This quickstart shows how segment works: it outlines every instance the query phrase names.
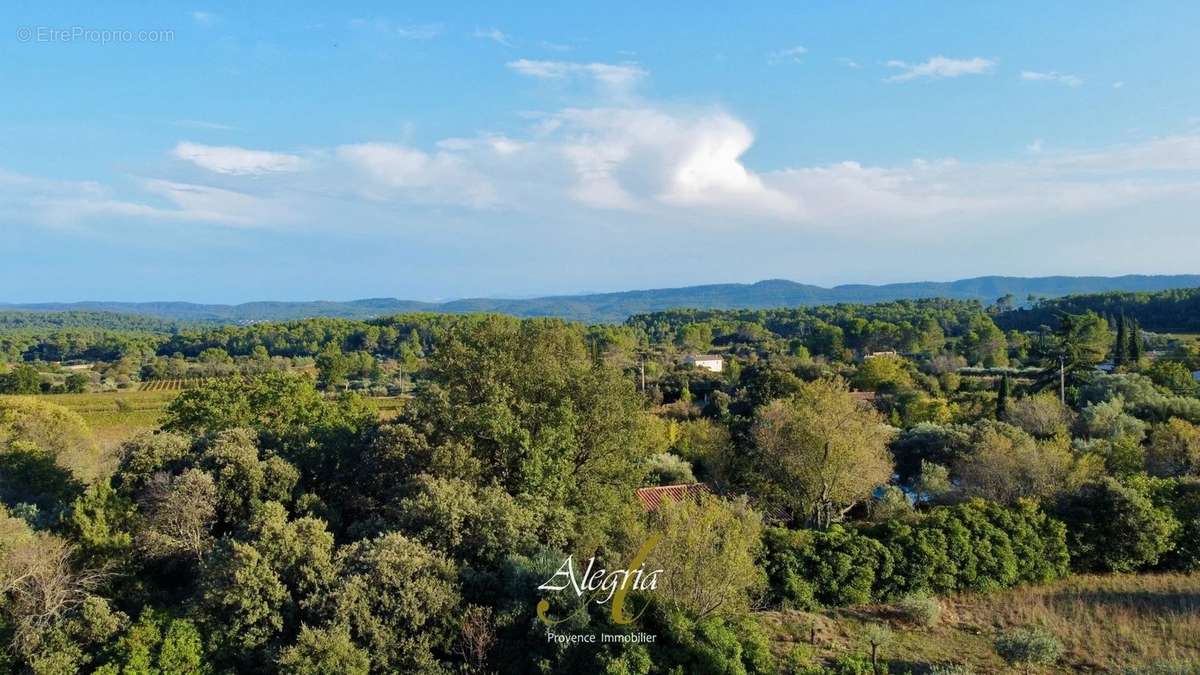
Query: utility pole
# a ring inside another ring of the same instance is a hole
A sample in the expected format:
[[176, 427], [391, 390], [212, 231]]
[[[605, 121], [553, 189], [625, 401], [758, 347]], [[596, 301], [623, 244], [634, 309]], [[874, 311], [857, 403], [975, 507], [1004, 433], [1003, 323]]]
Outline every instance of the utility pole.
[[645, 372], [644, 368], [645, 360], [645, 355], [641, 353], [639, 364], [640, 386], [641, 392], [644, 396], [646, 391], [645, 380]]

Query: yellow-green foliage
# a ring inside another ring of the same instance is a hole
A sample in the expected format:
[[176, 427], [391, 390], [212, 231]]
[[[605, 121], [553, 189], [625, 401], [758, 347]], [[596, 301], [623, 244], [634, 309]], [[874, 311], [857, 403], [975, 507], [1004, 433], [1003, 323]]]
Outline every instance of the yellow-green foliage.
[[88, 425], [78, 413], [51, 402], [46, 398], [27, 396], [0, 397], [0, 452], [7, 452], [18, 444], [27, 448], [32, 447], [49, 455], [59, 467], [69, 470], [79, 481], [92, 482], [102, 475], [103, 468], [100, 454]]

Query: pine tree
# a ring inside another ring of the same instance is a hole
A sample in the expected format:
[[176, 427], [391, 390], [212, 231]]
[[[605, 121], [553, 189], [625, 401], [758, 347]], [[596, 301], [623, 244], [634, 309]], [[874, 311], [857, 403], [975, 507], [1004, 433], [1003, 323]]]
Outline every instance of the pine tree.
[[1113, 361], [1114, 367], [1119, 367], [1125, 364], [1127, 351], [1129, 341], [1127, 327], [1127, 321], [1123, 312], [1118, 318], [1117, 323], [1117, 336], [1114, 344], [1113, 357]]
[[1006, 372], [1000, 380], [996, 407], [996, 416], [998, 420], [1002, 420], [1006, 417], [1008, 409], [1009, 387], [1010, 387], [1008, 374]]
[[1140, 325], [1135, 319], [1130, 330], [1128, 353], [1128, 358], [1130, 362], [1136, 365], [1141, 360], [1143, 353], [1143, 344]]

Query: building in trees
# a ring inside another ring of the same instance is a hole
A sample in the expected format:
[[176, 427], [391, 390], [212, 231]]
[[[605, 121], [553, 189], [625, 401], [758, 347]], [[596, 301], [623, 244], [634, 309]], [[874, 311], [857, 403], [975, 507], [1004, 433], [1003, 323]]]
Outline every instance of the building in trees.
[[724, 364], [723, 358], [719, 355], [707, 354], [691, 354], [684, 357], [683, 363], [692, 365], [696, 367], [718, 373], [723, 372]]

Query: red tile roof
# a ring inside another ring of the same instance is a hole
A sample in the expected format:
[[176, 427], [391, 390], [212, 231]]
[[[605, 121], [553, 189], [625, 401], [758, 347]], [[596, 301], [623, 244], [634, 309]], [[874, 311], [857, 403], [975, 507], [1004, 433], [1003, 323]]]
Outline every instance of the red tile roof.
[[711, 490], [707, 484], [701, 483], [640, 488], [635, 492], [645, 511], [653, 511], [660, 507], [667, 498], [673, 501], [680, 501], [686, 498], [697, 498], [705, 494], [711, 494]]

